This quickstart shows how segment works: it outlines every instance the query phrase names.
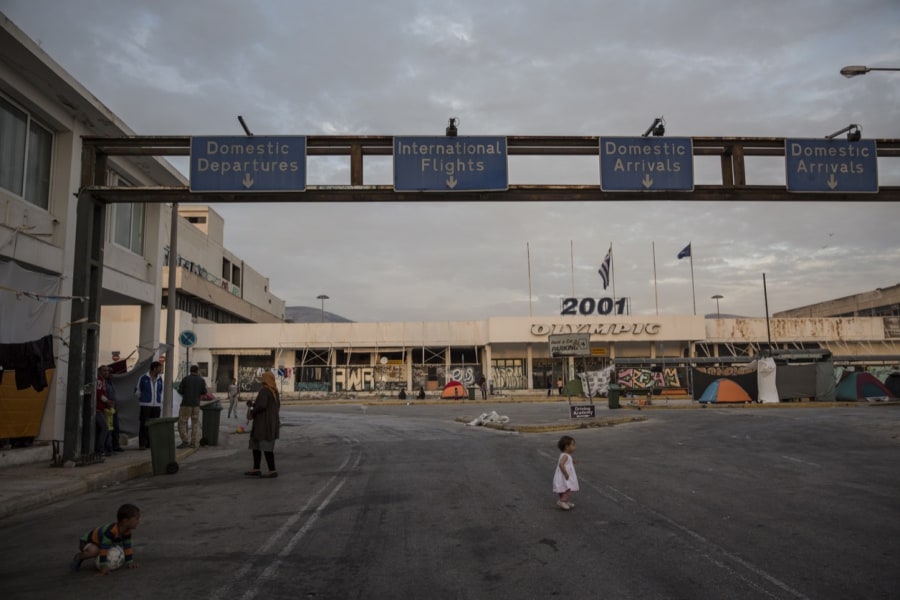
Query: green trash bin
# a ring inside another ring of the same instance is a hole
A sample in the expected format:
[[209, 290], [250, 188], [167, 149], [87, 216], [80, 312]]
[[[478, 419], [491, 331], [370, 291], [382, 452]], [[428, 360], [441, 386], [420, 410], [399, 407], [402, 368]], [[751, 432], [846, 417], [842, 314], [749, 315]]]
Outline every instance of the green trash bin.
[[202, 416], [202, 437], [200, 441], [201, 446], [209, 445], [214, 446], [218, 445], [220, 421], [220, 413], [222, 409], [222, 404], [218, 401], [214, 401], [201, 406]]
[[477, 388], [473, 387], [469, 387], [468, 390], [468, 400], [473, 401], [477, 400], [476, 399], [476, 392]]
[[608, 409], [616, 409], [621, 408], [619, 401], [620, 395], [622, 391], [622, 386], [615, 384], [610, 384], [608, 387]]
[[175, 450], [175, 425], [178, 421], [178, 417], [165, 417], [163, 418], [151, 419], [147, 421], [147, 425], [153, 471], [153, 475], [173, 474], [178, 472]]

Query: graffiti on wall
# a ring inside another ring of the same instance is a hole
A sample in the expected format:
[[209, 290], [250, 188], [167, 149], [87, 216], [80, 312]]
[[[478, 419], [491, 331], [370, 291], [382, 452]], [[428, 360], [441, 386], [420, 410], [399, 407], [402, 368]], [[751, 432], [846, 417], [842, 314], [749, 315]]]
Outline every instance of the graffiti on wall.
[[496, 366], [492, 367], [490, 381], [494, 388], [507, 390], [516, 389], [523, 389], [527, 388], [527, 380], [523, 366], [516, 365], [514, 366]]
[[617, 380], [619, 384], [626, 388], [646, 389], [649, 388], [666, 388], [681, 387], [679, 380], [677, 368], [672, 367], [668, 367], [659, 372], [655, 372], [651, 369], [647, 368], [625, 368], [617, 370]]
[[444, 374], [443, 369], [438, 369], [438, 374], [445, 384], [451, 381], [458, 381], [467, 387], [475, 386], [476, 376], [475, 367], [463, 365], [451, 365]]
[[750, 368], [744, 366], [711, 366], [707, 367], [695, 367], [696, 370], [700, 372], [718, 377], [731, 377], [740, 375], [744, 375], [756, 373], [756, 367]]
[[258, 392], [260, 388], [260, 378], [264, 369], [255, 366], [247, 365], [240, 365], [238, 371], [238, 381], [240, 392]]

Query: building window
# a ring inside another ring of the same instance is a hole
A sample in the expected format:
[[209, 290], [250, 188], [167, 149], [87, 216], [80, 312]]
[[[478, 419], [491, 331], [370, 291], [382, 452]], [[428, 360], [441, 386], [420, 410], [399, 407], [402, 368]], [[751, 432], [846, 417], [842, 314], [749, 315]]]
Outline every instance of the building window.
[[50, 179], [53, 137], [52, 133], [26, 113], [0, 97], [0, 186], [31, 203], [45, 209], [49, 208]]
[[226, 281], [230, 281], [231, 273], [231, 264], [229, 260], [223, 257], [222, 274], [222, 279]]
[[232, 272], [231, 283], [238, 287], [242, 287], [241, 282], [241, 271], [240, 267], [236, 265], [232, 265]]
[[196, 224], [204, 224], [207, 222], [207, 218], [204, 216], [189, 216], [187, 219], [189, 223]]
[[[129, 249], [136, 254], [143, 255], [144, 245], [143, 247], [145, 207], [144, 203], [121, 203], [113, 205], [113, 221], [114, 225], [113, 240], [116, 244]], [[132, 183], [117, 173], [112, 172], [109, 177], [111, 186], [126, 187], [132, 187]]]

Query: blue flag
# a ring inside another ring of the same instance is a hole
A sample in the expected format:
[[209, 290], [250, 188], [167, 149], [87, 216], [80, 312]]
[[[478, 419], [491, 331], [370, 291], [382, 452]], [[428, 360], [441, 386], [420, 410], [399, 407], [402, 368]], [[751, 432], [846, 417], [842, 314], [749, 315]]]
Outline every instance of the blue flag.
[[677, 256], [678, 259], [682, 259], [687, 257], [691, 257], [691, 243], [690, 243], [680, 251]]
[[610, 277], [611, 259], [611, 246], [598, 271], [601, 277], [603, 284], [603, 289], [606, 290], [609, 284]]

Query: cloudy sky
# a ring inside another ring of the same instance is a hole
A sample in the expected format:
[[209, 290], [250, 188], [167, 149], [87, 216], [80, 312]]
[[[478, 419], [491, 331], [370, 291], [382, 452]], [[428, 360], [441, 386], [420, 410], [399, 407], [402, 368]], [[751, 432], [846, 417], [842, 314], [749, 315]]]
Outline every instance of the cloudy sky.
[[[862, 125], [864, 138], [900, 138], [900, 73], [874, 73], [848, 80], [838, 74], [843, 65], [900, 66], [900, 2], [893, 0], [628, 1], [480, 1], [144, 0], [0, 0], [0, 10], [140, 135], [241, 135], [239, 113], [257, 135], [442, 135], [449, 116], [460, 118], [460, 135], [638, 136], [661, 114], [671, 136], [740, 136], [821, 137], [854, 122]], [[290, 305], [320, 306], [315, 296], [329, 294], [325, 309], [357, 321], [481, 319], [494, 316], [559, 315], [561, 298], [573, 294], [580, 298], [605, 296], [597, 270], [611, 243], [614, 251], [616, 296], [629, 296], [633, 314], [692, 314], [691, 264], [675, 255], [691, 241], [697, 314], [715, 313], [714, 294], [721, 294], [721, 313], [764, 316], [763, 273], [771, 312], [900, 283], [900, 206], [884, 203], [703, 203], [643, 202], [449, 203], [212, 205], [226, 218], [225, 245], [271, 279], [271, 289]], [[543, 159], [511, 157], [510, 184], [599, 184], [599, 160], [589, 157]], [[308, 185], [349, 185], [349, 160], [309, 159]], [[783, 158], [748, 160], [749, 184], [784, 185]], [[365, 184], [391, 184], [391, 161], [388, 157], [366, 160]], [[900, 160], [879, 160], [879, 184], [900, 186]], [[719, 183], [718, 163], [695, 162], [695, 184]], [[530, 250], [531, 296], [529, 292], [527, 246]]]

